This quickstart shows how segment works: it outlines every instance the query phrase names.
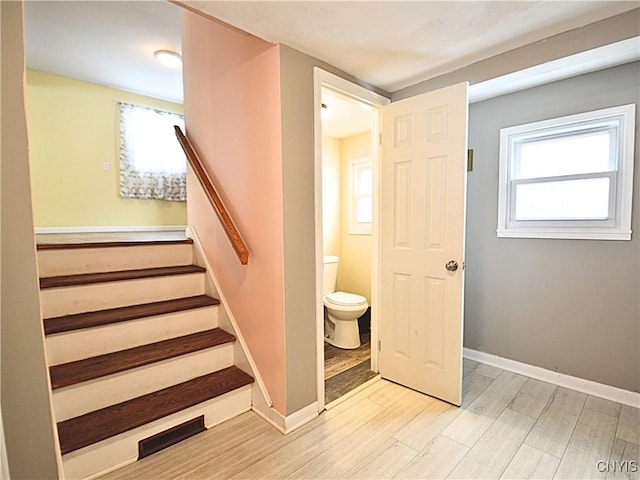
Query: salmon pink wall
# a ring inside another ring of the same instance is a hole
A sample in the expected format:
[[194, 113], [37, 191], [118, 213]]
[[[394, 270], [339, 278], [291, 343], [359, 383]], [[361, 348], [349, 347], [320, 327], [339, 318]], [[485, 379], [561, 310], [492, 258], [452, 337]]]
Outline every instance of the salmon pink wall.
[[240, 264], [212, 209], [194, 176], [188, 176], [188, 223], [195, 228], [261, 376], [275, 409], [283, 414], [286, 410], [282, 182], [280, 99], [280, 63], [278, 47], [251, 36], [233, 30], [185, 10], [183, 15], [184, 107], [187, 134], [210, 174], [250, 250], [249, 264], [245, 267]]

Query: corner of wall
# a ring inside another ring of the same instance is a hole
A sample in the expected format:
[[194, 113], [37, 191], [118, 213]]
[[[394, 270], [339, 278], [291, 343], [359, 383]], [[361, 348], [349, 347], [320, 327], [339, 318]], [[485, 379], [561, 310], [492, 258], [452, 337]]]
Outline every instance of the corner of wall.
[[44, 334], [41, 320], [30, 182], [28, 143], [25, 108], [23, 2], [0, 2], [2, 81], [1, 85], [0, 150], [0, 211], [1, 305], [0, 386], [2, 394], [2, 413], [7, 457], [12, 478], [58, 478], [61, 472], [59, 452], [51, 407], [51, 393], [44, 351]]

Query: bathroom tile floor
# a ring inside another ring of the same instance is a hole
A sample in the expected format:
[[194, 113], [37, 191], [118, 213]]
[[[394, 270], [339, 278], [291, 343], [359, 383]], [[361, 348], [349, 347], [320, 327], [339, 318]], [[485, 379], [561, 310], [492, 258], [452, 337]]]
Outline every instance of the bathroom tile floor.
[[361, 342], [361, 346], [356, 349], [340, 349], [325, 342], [324, 346], [325, 364], [325, 403], [327, 404], [349, 392], [373, 378], [376, 374], [370, 370], [370, 334], [360, 334]]
[[459, 408], [384, 380], [374, 382], [288, 435], [283, 435], [254, 413], [248, 412], [156, 454], [104, 476], [103, 480], [130, 479], [225, 479], [229, 478], [272, 479], [294, 478], [317, 479], [429, 478], [434, 479], [506, 479], [527, 478], [556, 479], [626, 478], [639, 480], [640, 413], [638, 409], [539, 381], [465, 359], [463, 389], [463, 405]]

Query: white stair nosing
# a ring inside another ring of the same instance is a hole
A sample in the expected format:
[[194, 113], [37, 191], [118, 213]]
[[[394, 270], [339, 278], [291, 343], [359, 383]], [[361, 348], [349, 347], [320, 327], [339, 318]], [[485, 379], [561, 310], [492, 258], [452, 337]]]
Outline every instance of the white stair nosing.
[[205, 414], [205, 426], [209, 428], [250, 410], [251, 406], [251, 386], [247, 385], [233, 391], [132, 430], [70, 453], [63, 456], [64, 478], [77, 478], [92, 479], [114, 469], [114, 466], [122, 466], [136, 461], [138, 454], [138, 442], [141, 440], [192, 419], [200, 415]]
[[56, 421], [59, 422], [169, 387], [222, 369], [233, 365], [233, 343], [229, 343], [156, 362], [151, 364], [53, 390], [52, 398]]
[[210, 305], [171, 313], [140, 318], [99, 326], [59, 333], [46, 336], [45, 341], [48, 364], [53, 365], [64, 363], [104, 354], [215, 328], [219, 326], [218, 319], [219, 305]]
[[181, 298], [205, 294], [205, 276], [204, 272], [152, 277], [136, 279], [42, 289], [40, 295], [43, 318], [48, 318], [87, 312]]

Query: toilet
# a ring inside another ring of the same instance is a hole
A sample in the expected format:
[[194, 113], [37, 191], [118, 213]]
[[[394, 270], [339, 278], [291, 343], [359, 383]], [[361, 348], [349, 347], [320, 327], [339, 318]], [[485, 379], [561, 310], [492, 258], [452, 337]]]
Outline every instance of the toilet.
[[358, 325], [358, 318], [366, 312], [368, 305], [366, 298], [357, 294], [335, 291], [339, 259], [337, 256], [323, 256], [323, 301], [325, 308], [325, 341], [330, 344], [342, 349], [354, 349], [360, 347], [360, 339]]

